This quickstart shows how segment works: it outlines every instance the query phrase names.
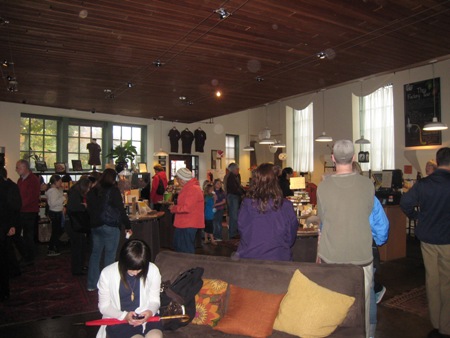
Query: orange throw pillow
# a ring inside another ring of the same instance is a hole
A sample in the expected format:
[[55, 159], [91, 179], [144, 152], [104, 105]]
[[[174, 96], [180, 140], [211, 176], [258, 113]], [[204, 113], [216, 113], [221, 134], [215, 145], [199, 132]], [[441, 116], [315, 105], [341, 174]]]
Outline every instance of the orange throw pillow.
[[277, 315], [280, 303], [285, 294], [274, 294], [253, 290], [241, 288], [234, 285], [230, 285], [230, 294], [228, 303], [227, 312], [214, 329], [226, 333], [231, 334], [244, 335], [254, 337], [266, 337], [272, 335], [274, 321]]

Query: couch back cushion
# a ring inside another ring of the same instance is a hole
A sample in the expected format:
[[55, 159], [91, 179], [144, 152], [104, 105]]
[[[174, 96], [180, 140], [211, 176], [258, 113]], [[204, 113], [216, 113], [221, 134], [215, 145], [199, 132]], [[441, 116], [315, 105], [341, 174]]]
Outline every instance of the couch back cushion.
[[170, 251], [163, 251], [158, 254], [155, 262], [161, 271], [162, 280], [173, 280], [186, 269], [199, 266], [204, 268], [204, 278], [213, 278], [220, 279], [240, 287], [277, 294], [286, 293], [291, 279], [294, 273], [298, 269], [307, 277], [321, 286], [340, 293], [355, 297], [355, 301], [341, 327], [351, 327], [363, 335], [365, 330], [364, 283], [363, 269], [357, 266], [344, 264], [323, 264], [292, 262], [266, 261], [247, 259], [234, 260], [227, 257], [210, 256], [179, 253]]

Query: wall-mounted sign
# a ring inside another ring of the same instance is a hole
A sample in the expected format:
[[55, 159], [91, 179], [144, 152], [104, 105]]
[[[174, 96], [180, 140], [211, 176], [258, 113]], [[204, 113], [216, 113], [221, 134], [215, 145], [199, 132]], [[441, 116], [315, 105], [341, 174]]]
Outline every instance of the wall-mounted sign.
[[441, 131], [423, 131], [423, 128], [426, 123], [431, 122], [435, 115], [441, 122], [440, 78], [435, 78], [427, 80], [404, 85], [404, 99], [405, 121], [405, 146], [409, 147], [435, 145], [442, 145]]

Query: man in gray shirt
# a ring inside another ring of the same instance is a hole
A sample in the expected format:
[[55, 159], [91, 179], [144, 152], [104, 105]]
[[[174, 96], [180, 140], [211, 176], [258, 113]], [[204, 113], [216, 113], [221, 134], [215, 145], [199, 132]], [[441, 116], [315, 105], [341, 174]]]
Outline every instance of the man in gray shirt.
[[319, 258], [326, 263], [337, 263], [354, 264], [363, 267], [365, 280], [366, 336], [369, 337], [369, 327], [370, 291], [373, 278], [372, 236], [369, 218], [373, 208], [374, 198], [374, 187], [371, 180], [354, 172], [352, 165], [354, 158], [354, 146], [350, 140], [339, 140], [334, 144], [333, 149], [332, 159], [336, 166], [336, 172], [322, 181], [317, 190], [318, 210], [322, 225], [322, 229], [318, 251]]

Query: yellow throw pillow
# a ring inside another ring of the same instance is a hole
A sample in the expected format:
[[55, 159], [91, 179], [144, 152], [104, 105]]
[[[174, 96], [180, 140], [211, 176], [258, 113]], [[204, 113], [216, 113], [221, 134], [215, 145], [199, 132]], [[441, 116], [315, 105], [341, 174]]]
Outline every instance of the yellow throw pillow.
[[274, 321], [278, 311], [279, 306], [284, 294], [272, 294], [264, 292], [241, 288], [230, 284], [230, 294], [228, 303], [227, 312], [214, 329], [230, 334], [243, 335], [254, 337], [266, 337], [272, 334]]
[[274, 324], [274, 329], [305, 338], [314, 337], [325, 337], [329, 335], [343, 322], [347, 315], [348, 311], [355, 301], [355, 298], [329, 290], [311, 281], [298, 270], [296, 270], [290, 282], [287, 293], [281, 302], [279, 311]]
[[203, 279], [203, 285], [199, 293], [195, 296], [196, 308], [196, 314], [192, 322], [193, 324], [202, 325], [209, 325], [214, 327], [223, 316], [225, 299], [228, 283], [224, 281], [216, 279]]

